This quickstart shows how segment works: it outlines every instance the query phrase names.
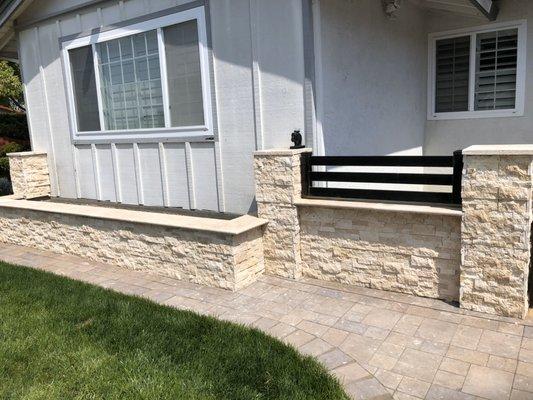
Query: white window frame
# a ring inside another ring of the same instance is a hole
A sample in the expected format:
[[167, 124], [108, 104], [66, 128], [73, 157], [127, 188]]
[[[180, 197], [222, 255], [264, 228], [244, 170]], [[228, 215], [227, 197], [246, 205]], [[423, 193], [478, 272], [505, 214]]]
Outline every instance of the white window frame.
[[[475, 27], [435, 33], [429, 34], [428, 46], [428, 105], [427, 120], [445, 120], [502, 117], [518, 117], [524, 115], [525, 101], [526, 63], [527, 49], [526, 45], [527, 31], [527, 20], [520, 20], [491, 24]], [[500, 110], [474, 110], [474, 103], [476, 64], [476, 35], [484, 33], [488, 33], [508, 29], [518, 29], [517, 67], [516, 86], [516, 100], [514, 109]], [[469, 111], [445, 112], [435, 112], [436, 106], [435, 102], [436, 86], [436, 41], [449, 38], [470, 36], [470, 65], [469, 88]]]
[[[129, 25], [63, 42], [61, 50], [66, 81], [67, 91], [68, 108], [71, 116], [70, 121], [73, 140], [91, 141], [133, 139], [148, 139], [207, 138], [213, 136], [213, 118], [208, 47], [207, 42], [207, 33], [205, 13], [205, 6], [199, 7]], [[100, 80], [96, 48], [97, 43], [108, 41], [145, 32], [151, 30], [157, 30], [158, 40], [165, 125], [161, 128], [149, 128], [114, 130], [105, 130], [100, 84]], [[163, 28], [196, 19], [198, 30], [202, 90], [203, 102], [204, 124], [196, 126], [172, 127], [170, 122], [169, 103], [168, 80], [166, 68], [166, 57], [163, 34]], [[91, 45], [93, 51], [97, 97], [101, 131], [79, 131], [77, 118], [73, 80], [69, 55], [69, 50], [81, 47]]]

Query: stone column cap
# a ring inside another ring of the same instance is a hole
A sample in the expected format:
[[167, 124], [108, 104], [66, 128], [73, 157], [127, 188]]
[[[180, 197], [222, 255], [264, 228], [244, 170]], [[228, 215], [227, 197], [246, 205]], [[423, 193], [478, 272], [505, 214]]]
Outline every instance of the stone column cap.
[[27, 152], [23, 152], [9, 153], [6, 155], [9, 157], [28, 157], [45, 155], [46, 157], [47, 153], [46, 152], [42, 152], [26, 151]]
[[305, 153], [312, 152], [311, 148], [290, 149], [278, 148], [273, 148], [275, 149], [270, 149], [258, 150], [254, 152], [254, 155], [259, 156], [269, 156], [267, 155], [276, 156], [288, 156], [300, 154]]
[[533, 155], [533, 144], [502, 144], [498, 145], [474, 145], [467, 148], [463, 150], [463, 155], [529, 155]]

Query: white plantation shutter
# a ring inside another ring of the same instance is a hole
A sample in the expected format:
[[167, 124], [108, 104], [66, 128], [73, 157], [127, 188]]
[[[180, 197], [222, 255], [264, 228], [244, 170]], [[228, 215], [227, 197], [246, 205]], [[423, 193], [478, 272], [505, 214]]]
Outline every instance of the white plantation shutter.
[[436, 43], [436, 96], [435, 100], [436, 108], [436, 112], [443, 112], [464, 111], [468, 111], [469, 87], [470, 55], [470, 36], [438, 40]]
[[491, 110], [514, 109], [516, 104], [517, 61], [518, 50], [518, 29], [507, 30], [478, 34], [476, 38], [476, 77], [474, 110]]

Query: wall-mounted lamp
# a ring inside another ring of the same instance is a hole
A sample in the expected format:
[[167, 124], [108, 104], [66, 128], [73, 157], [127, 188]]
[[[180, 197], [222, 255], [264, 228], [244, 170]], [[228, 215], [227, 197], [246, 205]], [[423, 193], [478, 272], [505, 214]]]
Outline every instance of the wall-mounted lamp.
[[403, 0], [382, 0], [383, 7], [384, 11], [388, 18], [393, 19], [395, 19], [399, 10], [401, 6], [401, 1]]

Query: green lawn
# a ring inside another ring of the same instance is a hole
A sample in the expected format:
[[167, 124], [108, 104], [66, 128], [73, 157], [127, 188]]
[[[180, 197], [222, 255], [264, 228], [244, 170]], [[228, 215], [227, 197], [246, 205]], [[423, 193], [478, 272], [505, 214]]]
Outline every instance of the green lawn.
[[42, 272], [0, 263], [0, 399], [264, 399], [347, 399], [340, 386], [314, 359], [301, 356], [293, 349], [258, 331], [194, 314], [160, 306], [145, 300], [116, 293]]

